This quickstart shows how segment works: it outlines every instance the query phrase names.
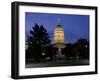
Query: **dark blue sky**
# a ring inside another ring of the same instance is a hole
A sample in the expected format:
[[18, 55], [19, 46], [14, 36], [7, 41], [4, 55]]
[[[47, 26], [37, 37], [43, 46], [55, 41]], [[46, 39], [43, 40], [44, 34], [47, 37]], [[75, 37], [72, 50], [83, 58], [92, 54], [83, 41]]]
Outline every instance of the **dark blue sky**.
[[42, 24], [47, 30], [51, 38], [52, 41], [53, 37], [54, 31], [58, 22], [58, 19], [60, 19], [60, 23], [64, 30], [65, 38], [65, 42], [68, 43], [72, 43], [76, 42], [79, 38], [84, 38], [88, 40], [89, 40], [89, 16], [87, 15], [80, 15], [64, 14], [59, 14], [43, 13], [36, 13], [26, 12], [25, 14], [25, 18], [26, 34], [29, 34], [30, 29], [32, 29], [32, 28], [35, 24], [36, 22], [39, 26], [40, 25]]

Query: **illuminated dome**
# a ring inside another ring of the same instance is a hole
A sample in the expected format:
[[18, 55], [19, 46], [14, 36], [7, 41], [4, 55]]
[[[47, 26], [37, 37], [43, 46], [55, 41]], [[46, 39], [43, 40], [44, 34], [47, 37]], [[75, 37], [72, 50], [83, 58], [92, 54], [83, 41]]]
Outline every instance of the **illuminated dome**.
[[[62, 54], [61, 50], [66, 47], [65, 43], [64, 42], [64, 30], [60, 24], [58, 24], [55, 29], [54, 32], [54, 42], [53, 47], [58, 48], [58, 49], [57, 53], [55, 57], [57, 58], [55, 59], [64, 59], [66, 57]], [[59, 21], [60, 21], [60, 20], [59, 19]]]
[[64, 31], [61, 25], [57, 25], [55, 30], [54, 33], [54, 43], [64, 43]]

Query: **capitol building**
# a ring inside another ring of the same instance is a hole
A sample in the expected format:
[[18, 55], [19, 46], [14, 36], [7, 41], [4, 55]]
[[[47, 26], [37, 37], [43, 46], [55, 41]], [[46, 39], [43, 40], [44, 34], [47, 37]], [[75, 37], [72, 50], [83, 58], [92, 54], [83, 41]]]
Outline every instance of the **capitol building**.
[[55, 57], [58, 59], [63, 59], [65, 57], [64, 54], [62, 54], [61, 50], [66, 47], [65, 42], [64, 38], [65, 40], [64, 35], [64, 31], [63, 27], [59, 24], [58, 23], [54, 31], [54, 38], [53, 43], [53, 47], [58, 49], [57, 53]]

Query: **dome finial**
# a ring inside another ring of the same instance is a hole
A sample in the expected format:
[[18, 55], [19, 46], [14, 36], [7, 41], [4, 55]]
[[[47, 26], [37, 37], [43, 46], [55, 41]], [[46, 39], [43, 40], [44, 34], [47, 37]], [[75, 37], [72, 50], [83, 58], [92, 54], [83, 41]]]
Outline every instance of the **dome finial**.
[[58, 22], [60, 22], [60, 19], [58, 19]]
[[58, 17], [57, 22], [57, 26], [55, 27], [61, 27], [60, 22], [61, 21]]
[[62, 20], [58, 19], [57, 21], [58, 23], [56, 24], [60, 24], [60, 21]]

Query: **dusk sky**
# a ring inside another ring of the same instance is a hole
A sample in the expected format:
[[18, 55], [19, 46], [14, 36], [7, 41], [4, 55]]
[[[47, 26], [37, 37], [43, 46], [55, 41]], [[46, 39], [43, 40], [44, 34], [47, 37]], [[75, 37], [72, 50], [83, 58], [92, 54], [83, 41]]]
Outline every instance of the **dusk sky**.
[[58, 25], [58, 19], [60, 19], [60, 22], [59, 22], [61, 26], [62, 26], [64, 30], [65, 40], [66, 43], [73, 43], [77, 41], [77, 40], [81, 38], [85, 38], [85, 39], [89, 40], [89, 16], [87, 15], [80, 15], [64, 14], [59, 14], [43, 13], [36, 13], [26, 12], [25, 15], [25, 27], [26, 25], [25, 33], [28, 34], [29, 34], [30, 29], [32, 29], [32, 26], [33, 28], [36, 22], [39, 26], [40, 25], [42, 24], [47, 30], [50, 36], [50, 38], [52, 41], [53, 43], [54, 31], [55, 30], [57, 23]]

